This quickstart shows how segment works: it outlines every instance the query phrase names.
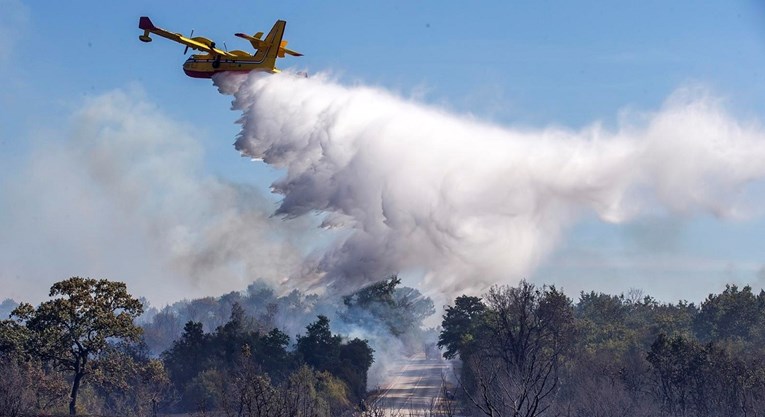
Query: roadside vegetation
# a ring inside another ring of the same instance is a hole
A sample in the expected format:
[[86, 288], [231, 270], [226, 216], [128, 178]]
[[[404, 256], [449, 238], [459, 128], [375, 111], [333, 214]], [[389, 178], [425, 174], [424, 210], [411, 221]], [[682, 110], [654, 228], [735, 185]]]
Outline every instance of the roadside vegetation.
[[[415, 290], [401, 286], [396, 276], [364, 288], [336, 304], [295, 291], [282, 297], [260, 284], [253, 284], [246, 292], [177, 303], [145, 317], [143, 303], [128, 293], [124, 283], [75, 277], [53, 284], [49, 300], [36, 307], [26, 303], [2, 302], [10, 317], [0, 324], [0, 416], [75, 414], [127, 416], [153, 416], [170, 413], [236, 416], [312, 417], [354, 415], [367, 394], [368, 373], [376, 355], [367, 340], [335, 333], [328, 313], [339, 317], [339, 328], [377, 327], [393, 337], [415, 337], [420, 331], [422, 318], [433, 312], [433, 304]], [[282, 322], [292, 329], [300, 322], [307, 323], [294, 338], [277, 326]], [[204, 322], [191, 319], [180, 325], [179, 321], [193, 317], [205, 318]], [[229, 310], [226, 320], [220, 319], [223, 310]]]
[[460, 296], [445, 310], [439, 344], [447, 358], [459, 358], [461, 363], [457, 373], [462, 388], [458, 393], [467, 415], [528, 417], [541, 416], [590, 417], [632, 416], [637, 417], [666, 416], [762, 416], [765, 409], [765, 290], [755, 294], [750, 287], [727, 286], [721, 294], [712, 294], [699, 305], [682, 301], [674, 304], [661, 303], [639, 291], [617, 296], [600, 293], [581, 293], [576, 303], [554, 287], [537, 287], [525, 281], [514, 287], [496, 286], [482, 297]]
[[279, 296], [262, 284], [252, 284], [246, 291], [176, 303], [159, 310], [148, 308], [119, 282], [75, 277], [53, 284], [49, 300], [37, 306], [5, 300], [0, 304], [8, 318], [0, 323], [0, 416], [78, 414], [140, 417], [173, 414], [208, 416], [378, 416], [387, 412], [365, 403], [370, 369], [381, 356], [366, 339], [347, 336], [359, 329], [386, 335], [388, 344], [402, 345], [401, 354], [433, 352], [436, 334], [441, 355], [454, 362], [454, 375], [445, 375], [444, 393], [418, 415], [611, 417], [616, 416], [760, 416], [765, 408], [765, 293], [732, 285], [696, 305], [688, 302], [662, 303], [638, 291], [618, 296], [592, 292], [580, 294], [575, 302], [555, 287], [537, 286], [522, 280], [517, 286], [496, 286], [481, 297], [462, 295], [444, 310], [441, 326], [437, 331], [423, 329], [422, 321], [435, 311], [432, 301], [412, 288], [402, 287], [395, 276], [363, 288], [334, 302], [298, 292]]

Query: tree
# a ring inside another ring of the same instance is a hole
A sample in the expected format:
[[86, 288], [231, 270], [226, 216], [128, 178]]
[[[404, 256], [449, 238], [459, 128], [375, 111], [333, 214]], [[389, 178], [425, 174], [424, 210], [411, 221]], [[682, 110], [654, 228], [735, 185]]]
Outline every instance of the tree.
[[348, 383], [351, 388], [353, 393], [358, 400], [362, 399], [366, 393], [367, 379], [367, 373], [374, 360], [374, 351], [365, 340], [355, 338], [341, 345], [339, 357], [340, 363], [335, 373]]
[[15, 417], [30, 414], [34, 409], [34, 392], [33, 388], [36, 381], [32, 380], [31, 364], [26, 363], [8, 355], [0, 355], [0, 372], [2, 376], [0, 380], [0, 415], [7, 417]]
[[119, 343], [111, 345], [105, 349], [93, 363], [92, 372], [89, 378], [90, 384], [103, 401], [105, 410], [112, 414], [145, 417], [156, 414], [160, 405], [168, 396], [170, 389], [170, 382], [162, 362], [149, 356], [148, 347], [142, 343]]
[[761, 360], [746, 360], [740, 355], [732, 355], [723, 348], [711, 342], [703, 345], [694, 339], [681, 336], [668, 337], [660, 333], [647, 355], [647, 359], [652, 366], [657, 388], [656, 393], [664, 411], [670, 415], [683, 416], [692, 415], [701, 417], [724, 415], [738, 416], [759, 415], [756, 410], [762, 410], [765, 371]]
[[327, 371], [340, 378], [348, 385], [356, 400], [360, 400], [366, 392], [367, 372], [374, 360], [373, 356], [374, 350], [370, 348], [366, 340], [356, 338], [343, 343], [341, 336], [332, 334], [329, 325], [329, 319], [325, 316], [319, 315], [317, 321], [308, 325], [306, 336], [297, 336], [297, 349], [306, 363], [318, 371]]
[[594, 346], [603, 347], [608, 347], [615, 350], [625, 350], [634, 339], [635, 328], [627, 323], [628, 314], [632, 304], [626, 303], [623, 296], [613, 296], [601, 293], [590, 292], [590, 293], [581, 292], [579, 300], [575, 308], [575, 313], [578, 320], [580, 332], [580, 342], [586, 347]]
[[180, 337], [184, 322], [180, 320], [177, 314], [166, 307], [158, 312], [152, 317], [150, 322], [142, 324], [143, 332], [143, 338], [147, 345], [154, 354], [160, 353], [172, 345], [173, 341]]
[[315, 372], [309, 367], [305, 365], [299, 368], [290, 375], [281, 391], [283, 405], [281, 412], [283, 416], [308, 417], [324, 417], [329, 415], [329, 407], [325, 399], [321, 398], [317, 390], [318, 381]]
[[2, 320], [0, 323], [0, 354], [5, 354], [15, 356], [24, 356], [24, 349], [30, 338], [30, 334], [27, 328], [16, 321], [10, 320]]
[[254, 361], [267, 373], [276, 381], [280, 381], [288, 376], [290, 369], [294, 367], [294, 356], [287, 351], [290, 341], [289, 336], [278, 329], [274, 328], [267, 334], [260, 337], [254, 347], [255, 355]]
[[297, 336], [297, 350], [302, 356], [306, 363], [318, 370], [331, 370], [335, 364], [339, 361], [340, 346], [342, 338], [338, 335], [332, 335], [329, 325], [329, 319], [325, 316], [319, 315], [317, 321], [308, 325], [306, 336]]
[[748, 340], [757, 333], [755, 329], [762, 328], [765, 323], [765, 290], [755, 296], [750, 285], [740, 289], [735, 285], [726, 285], [726, 289], [719, 295], [710, 294], [700, 307], [700, 311], [695, 321], [696, 333], [700, 340], [709, 341], [716, 341], [726, 339], [737, 339]]
[[[478, 410], [488, 416], [510, 415], [514, 417], [532, 417], [542, 415], [551, 407], [557, 394], [563, 358], [573, 346], [575, 327], [572, 303], [565, 295], [554, 287], [538, 288], [523, 280], [517, 287], [501, 286], [492, 288], [486, 296], [486, 310], [483, 314], [480, 301], [474, 298], [462, 298], [460, 308], [447, 311], [448, 322], [444, 324], [443, 345], [450, 349], [450, 355], [458, 351], [464, 362], [462, 383], [465, 393]], [[482, 317], [482, 323], [475, 341], [465, 345], [464, 341], [476, 329], [470, 317]], [[465, 348], [470, 345], [470, 355], [465, 359]]]
[[[561, 384], [561, 393], [556, 411], [563, 415], [575, 417], [618, 417], [622, 416], [641, 417], [656, 417], [659, 413], [659, 408], [654, 403], [653, 398], [630, 389], [624, 375], [627, 371], [622, 368], [624, 361], [609, 350], [599, 350], [591, 353], [583, 350], [579, 352], [576, 359], [567, 364], [566, 378], [567, 384]], [[641, 385], [642, 390], [649, 385]]]
[[466, 358], [472, 343], [476, 341], [480, 328], [484, 323], [486, 307], [482, 302], [481, 298], [463, 295], [455, 299], [455, 306], [446, 306], [446, 312], [443, 317], [442, 326], [442, 331], [439, 337], [438, 347], [446, 349], [443, 355], [446, 359], [452, 359], [459, 355]]
[[211, 353], [211, 337], [204, 333], [202, 323], [190, 321], [184, 326], [184, 331], [180, 338], [173, 343], [172, 347], [162, 354], [162, 358], [173, 385], [182, 393], [182, 406], [191, 404], [190, 398], [185, 398], [186, 385], [209, 366]]
[[422, 295], [418, 290], [407, 287], [397, 287], [402, 281], [395, 275], [388, 279], [374, 283], [363, 288], [350, 295], [343, 297], [343, 302], [346, 308], [345, 312], [341, 313], [341, 317], [345, 322], [357, 324], [367, 328], [371, 325], [381, 325], [391, 334], [398, 337], [408, 334], [417, 333], [424, 319], [435, 313], [434, 305], [431, 299]]
[[18, 306], [10, 315], [20, 323], [24, 323], [31, 335], [27, 343], [27, 348], [33, 356], [52, 361], [60, 369], [71, 372], [73, 377], [69, 407], [70, 415], [76, 415], [77, 397], [81, 382], [89, 370], [89, 360], [107, 347], [110, 341], [119, 340], [136, 341], [142, 332], [132, 321], [144, 312], [141, 303], [127, 292], [126, 284], [120, 282], [77, 277], [73, 277], [54, 284], [51, 288], [49, 297], [59, 297], [41, 304], [36, 308], [25, 303]]

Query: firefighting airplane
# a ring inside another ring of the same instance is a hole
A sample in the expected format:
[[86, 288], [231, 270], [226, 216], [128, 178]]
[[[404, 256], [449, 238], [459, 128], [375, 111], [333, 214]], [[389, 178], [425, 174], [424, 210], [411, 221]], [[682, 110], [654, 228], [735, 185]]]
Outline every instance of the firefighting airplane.
[[151, 42], [150, 32], [187, 46], [184, 53], [190, 48], [206, 53], [191, 56], [183, 65], [184, 72], [189, 76], [195, 78], [211, 78], [213, 74], [225, 71], [237, 71], [241, 72], [260, 71], [275, 73], [280, 71], [275, 67], [277, 57], [282, 59], [286, 54], [294, 56], [302, 56], [302, 54], [286, 48], [287, 42], [282, 40], [286, 24], [284, 20], [278, 20], [274, 25], [264, 40], [260, 40], [264, 32], [259, 32], [253, 36], [237, 32], [235, 36], [248, 40], [257, 51], [254, 55], [241, 50], [226, 51], [216, 48], [215, 42], [203, 37], [188, 38], [178, 33], [173, 33], [157, 27], [152, 22], [148, 17], [144, 16], [139, 18], [139, 28], [145, 31], [139, 38], [142, 42]]

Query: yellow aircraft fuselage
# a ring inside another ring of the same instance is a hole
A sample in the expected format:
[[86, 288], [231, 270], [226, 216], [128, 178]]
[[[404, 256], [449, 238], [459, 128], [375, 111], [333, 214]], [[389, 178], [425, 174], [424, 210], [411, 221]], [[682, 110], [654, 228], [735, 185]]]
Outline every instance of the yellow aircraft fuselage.
[[183, 69], [185, 74], [190, 77], [195, 78], [211, 78], [214, 74], [226, 71], [240, 72], [263, 71], [274, 73], [280, 72], [275, 67], [264, 66], [262, 62], [256, 62], [250, 54], [245, 57], [218, 57], [208, 54], [201, 55], [193, 55], [184, 62]]
[[214, 42], [204, 37], [186, 37], [178, 33], [174, 33], [155, 26], [147, 16], [139, 18], [139, 28], [145, 31], [139, 38], [142, 42], [152, 42], [151, 34], [155, 34], [182, 44], [189, 48], [204, 52], [200, 54], [196, 54], [187, 59], [183, 66], [184, 71], [188, 76], [196, 78], [210, 78], [217, 73], [227, 71], [241, 72], [262, 71], [273, 73], [280, 72], [275, 66], [276, 58], [282, 58], [286, 55], [302, 56], [302, 54], [286, 48], [287, 41], [282, 40], [286, 23], [283, 19], [276, 22], [265, 39], [261, 40], [262, 31], [252, 36], [237, 32], [235, 36], [248, 40], [256, 51], [254, 54], [239, 50], [229, 51], [217, 49]]

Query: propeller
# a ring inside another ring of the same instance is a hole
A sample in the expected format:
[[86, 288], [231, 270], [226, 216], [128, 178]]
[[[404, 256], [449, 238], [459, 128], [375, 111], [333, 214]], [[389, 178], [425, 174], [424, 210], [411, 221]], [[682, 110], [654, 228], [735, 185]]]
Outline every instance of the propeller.
[[[185, 48], [184, 53], [185, 56], [188, 51], [189, 47], [188, 44]], [[193, 37], [194, 29], [192, 29], [190, 34], [189, 38], [192, 38]]]

